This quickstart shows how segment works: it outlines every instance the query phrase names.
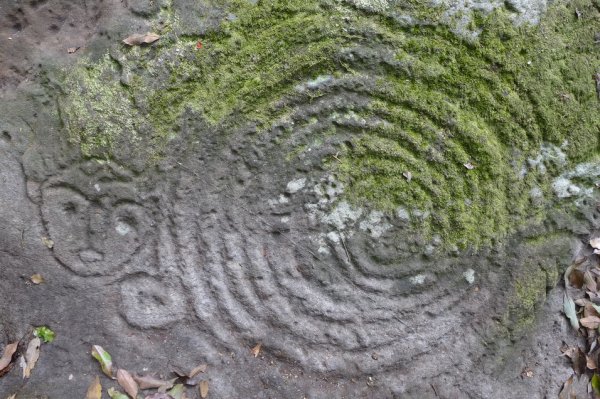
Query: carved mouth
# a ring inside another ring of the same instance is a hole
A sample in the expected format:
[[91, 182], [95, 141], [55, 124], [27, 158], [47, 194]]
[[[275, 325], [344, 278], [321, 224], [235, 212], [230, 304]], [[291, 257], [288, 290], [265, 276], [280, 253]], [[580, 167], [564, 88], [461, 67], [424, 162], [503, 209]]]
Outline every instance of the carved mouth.
[[103, 254], [91, 249], [87, 249], [79, 252], [79, 256], [82, 261], [85, 262], [95, 262], [102, 261], [104, 257]]

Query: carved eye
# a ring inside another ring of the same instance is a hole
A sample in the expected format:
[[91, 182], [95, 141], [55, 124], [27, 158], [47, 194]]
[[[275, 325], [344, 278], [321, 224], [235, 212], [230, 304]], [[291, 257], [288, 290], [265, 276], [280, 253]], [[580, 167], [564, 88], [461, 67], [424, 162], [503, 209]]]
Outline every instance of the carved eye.
[[140, 223], [143, 223], [144, 212], [143, 209], [136, 204], [122, 204], [117, 206], [113, 215], [113, 223], [114, 229], [119, 236], [126, 236], [131, 233], [137, 233], [140, 227]]
[[137, 226], [137, 221], [133, 217], [129, 216], [121, 216], [116, 219], [115, 228], [116, 232], [120, 235], [124, 236], [131, 232], [136, 230]]
[[73, 202], [70, 201], [64, 204], [63, 205], [63, 210], [64, 212], [69, 214], [76, 213], [78, 208], [76, 204]]

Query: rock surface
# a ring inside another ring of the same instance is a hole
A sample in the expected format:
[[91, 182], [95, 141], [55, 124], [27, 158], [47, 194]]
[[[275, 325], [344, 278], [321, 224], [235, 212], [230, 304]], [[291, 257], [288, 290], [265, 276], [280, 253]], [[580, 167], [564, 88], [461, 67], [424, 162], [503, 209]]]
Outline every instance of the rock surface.
[[[211, 397], [536, 398], [554, 397], [572, 372], [559, 350], [561, 341], [577, 340], [563, 316], [559, 276], [600, 227], [600, 122], [594, 81], [600, 48], [594, 41], [600, 11], [593, 3], [528, 1], [500, 2], [437, 1], [426, 6], [417, 1], [201, 2], [184, 0], [88, 1], [82, 7], [63, 0], [9, 2], [0, 8], [0, 52], [1, 111], [0, 126], [0, 220], [5, 227], [0, 235], [0, 347], [21, 338], [34, 326], [48, 325], [58, 334], [55, 342], [43, 346], [40, 361], [26, 383], [16, 368], [1, 379], [0, 397], [35, 398], [83, 397], [91, 380], [101, 372], [89, 353], [92, 344], [103, 345], [122, 368], [167, 375], [173, 368], [188, 369], [207, 362]], [[132, 33], [160, 33], [160, 41], [148, 46], [128, 47], [120, 41]], [[45, 284], [30, 285], [29, 275], [42, 274]], [[249, 350], [261, 343], [257, 358]]]

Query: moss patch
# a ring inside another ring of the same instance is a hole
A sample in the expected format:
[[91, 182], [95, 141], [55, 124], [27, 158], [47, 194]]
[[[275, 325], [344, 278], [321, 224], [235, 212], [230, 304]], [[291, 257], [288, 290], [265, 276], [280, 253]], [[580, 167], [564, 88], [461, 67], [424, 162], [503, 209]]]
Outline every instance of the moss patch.
[[[267, 132], [284, 117], [293, 117], [296, 105], [337, 95], [340, 90], [369, 98], [364, 107], [342, 101], [332, 112], [351, 112], [355, 117], [377, 122], [352, 128], [329, 119], [322, 113], [296, 121], [296, 126], [309, 126], [310, 138], [300, 144], [292, 139], [281, 141], [283, 153], [292, 154], [328, 135], [352, 136], [335, 162], [325, 162], [346, 185], [346, 198], [354, 203], [391, 211], [400, 206], [430, 212], [432, 217], [418, 226], [423, 233], [440, 235], [446, 244], [463, 247], [489, 245], [529, 219], [544, 217], [543, 208], [531, 205], [529, 193], [536, 186], [546, 193], [550, 177], [558, 172], [551, 167], [546, 175], [527, 168], [527, 159], [536, 155], [544, 142], [562, 146], [572, 162], [600, 152], [598, 100], [593, 79], [600, 53], [593, 36], [600, 30], [600, 12], [589, 2], [554, 3], [539, 26], [513, 26], [506, 11], [499, 10], [487, 16], [473, 15], [472, 29], [481, 31], [477, 40], [458, 37], [450, 27], [439, 23], [441, 11], [412, 2], [373, 13], [342, 2], [289, 1], [232, 2], [229, 7], [234, 19], [223, 23], [220, 29], [204, 37], [178, 37], [168, 28], [156, 47], [124, 49], [96, 64], [80, 65], [67, 81], [63, 111], [71, 139], [80, 144], [84, 154], [109, 153], [122, 138], [144, 142], [158, 153], [178, 133], [181, 116], [186, 110], [196, 113], [222, 135], [239, 126], [254, 125]], [[295, 87], [322, 74], [355, 84], [328, 87], [301, 93]], [[420, 23], [408, 24], [396, 17], [407, 14]], [[414, 178], [409, 183], [401, 174], [409, 170]], [[473, 163], [476, 169], [468, 170], [463, 164]], [[202, 49], [195, 50], [197, 40], [202, 40]], [[583, 17], [577, 20], [575, 7]]]

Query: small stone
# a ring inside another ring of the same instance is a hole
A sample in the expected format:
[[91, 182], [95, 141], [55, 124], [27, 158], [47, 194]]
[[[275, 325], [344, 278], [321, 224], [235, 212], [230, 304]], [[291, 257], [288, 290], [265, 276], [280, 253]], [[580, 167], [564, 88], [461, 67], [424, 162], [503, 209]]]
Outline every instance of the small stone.
[[377, 353], [373, 353], [371, 356], [373, 360], [378, 360], [378, 358], [379, 358]]

